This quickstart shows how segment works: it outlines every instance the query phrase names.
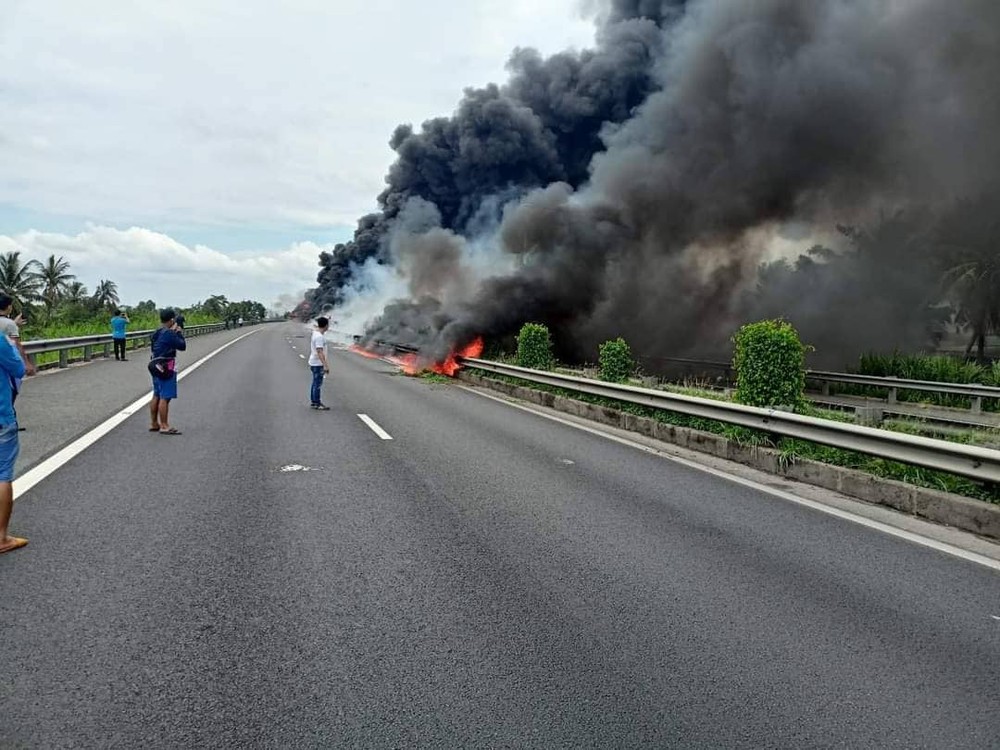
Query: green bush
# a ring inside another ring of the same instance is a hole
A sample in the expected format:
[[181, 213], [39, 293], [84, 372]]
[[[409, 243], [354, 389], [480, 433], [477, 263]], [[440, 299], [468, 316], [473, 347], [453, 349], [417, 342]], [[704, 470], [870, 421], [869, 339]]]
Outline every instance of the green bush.
[[517, 337], [517, 365], [523, 367], [542, 370], [550, 370], [553, 365], [552, 343], [550, 333], [546, 325], [534, 323], [524, 323]]
[[766, 320], [743, 326], [732, 339], [735, 346], [733, 365], [736, 372], [736, 400], [744, 404], [761, 407], [785, 407], [800, 408], [804, 403], [803, 392], [805, 383], [804, 372], [804, 354], [806, 350], [793, 326], [783, 320]]
[[626, 382], [634, 372], [634, 363], [628, 343], [623, 338], [619, 337], [605, 342], [599, 347], [599, 358], [600, 378], [605, 381], [617, 383]]

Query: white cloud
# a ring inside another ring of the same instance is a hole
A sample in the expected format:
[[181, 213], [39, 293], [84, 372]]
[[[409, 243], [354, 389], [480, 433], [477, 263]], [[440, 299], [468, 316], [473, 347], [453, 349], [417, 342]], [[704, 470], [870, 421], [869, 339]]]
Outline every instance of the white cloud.
[[504, 78], [503, 66], [513, 46], [536, 46], [548, 52], [589, 43], [593, 29], [578, 13], [576, 0], [504, 0], [400, 2], [396, 0], [161, 0], [6, 0], [0, 32], [0, 201], [39, 213], [81, 216], [100, 224], [302, 226], [350, 225], [373, 206], [392, 155], [386, 143], [395, 124], [450, 113], [465, 87]]
[[161, 304], [187, 305], [215, 294], [224, 294], [232, 299], [254, 299], [269, 305], [280, 295], [298, 296], [299, 291], [315, 285], [318, 255], [323, 248], [311, 242], [296, 243], [280, 251], [269, 253], [228, 255], [202, 245], [187, 246], [164, 234], [141, 228], [122, 230], [101, 226], [93, 226], [76, 235], [31, 231], [14, 236], [0, 235], [0, 252], [21, 251], [23, 259], [43, 260], [51, 254], [69, 261], [73, 273], [92, 290], [99, 279], [112, 279], [117, 285], [123, 303], [134, 304], [143, 299], [153, 299]]

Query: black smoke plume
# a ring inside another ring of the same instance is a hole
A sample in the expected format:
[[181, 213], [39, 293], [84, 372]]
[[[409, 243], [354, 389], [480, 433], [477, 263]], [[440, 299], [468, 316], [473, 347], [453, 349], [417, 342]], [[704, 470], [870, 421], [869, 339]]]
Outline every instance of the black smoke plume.
[[[1000, 98], [994, 93], [1000, 70], [1000, 4], [987, 0], [696, 0], [681, 2], [615, 2], [605, 11], [595, 51], [543, 59], [531, 52], [515, 51], [508, 84], [468, 92], [454, 117], [427, 122], [419, 134], [402, 127], [392, 139], [399, 156], [380, 201], [384, 211], [359, 227], [359, 236], [325, 262], [316, 304], [335, 303], [360, 262], [372, 257], [397, 265], [393, 249], [414, 245], [397, 218], [415, 198], [433, 203], [441, 218], [419, 252], [406, 255], [407, 278], [424, 277], [423, 289], [387, 308], [368, 335], [418, 346], [430, 357], [440, 357], [478, 335], [503, 336], [529, 319], [553, 325], [568, 357], [588, 358], [603, 339], [624, 334], [638, 351], [654, 356], [722, 352], [734, 327], [757, 315], [783, 314], [803, 329], [804, 338], [843, 355], [871, 345], [924, 343], [940, 272], [950, 259], [940, 227], [952, 225], [956, 205], [997, 206], [995, 187], [1000, 160]], [[486, 242], [512, 265], [500, 274], [471, 273], [461, 247], [464, 240]], [[806, 254], [792, 266], [768, 265], [781, 242], [798, 236], [804, 249], [833, 234], [833, 250]], [[426, 258], [447, 281], [429, 293], [420, 258]], [[487, 232], [482, 207], [500, 206], [500, 228]], [[447, 241], [455, 252], [442, 252], [435, 243]]]

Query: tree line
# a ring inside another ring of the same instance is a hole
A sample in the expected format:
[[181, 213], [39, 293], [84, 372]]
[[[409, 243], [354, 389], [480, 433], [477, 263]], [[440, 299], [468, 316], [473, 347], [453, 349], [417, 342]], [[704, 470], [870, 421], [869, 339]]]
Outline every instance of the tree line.
[[[132, 315], [154, 315], [159, 308], [154, 300], [145, 300], [133, 306], [122, 306], [117, 284], [109, 279], [100, 279], [92, 292], [72, 273], [70, 264], [64, 257], [51, 255], [43, 261], [23, 259], [19, 250], [0, 254], [0, 290], [13, 298], [16, 310], [22, 314], [35, 329], [64, 325], [73, 325], [107, 318], [115, 309], [121, 309]], [[176, 308], [189, 315], [198, 314], [212, 320], [235, 322], [241, 318], [246, 322], [255, 322], [266, 318], [267, 312], [264, 305], [254, 300], [230, 301], [223, 295], [214, 295], [187, 308]]]

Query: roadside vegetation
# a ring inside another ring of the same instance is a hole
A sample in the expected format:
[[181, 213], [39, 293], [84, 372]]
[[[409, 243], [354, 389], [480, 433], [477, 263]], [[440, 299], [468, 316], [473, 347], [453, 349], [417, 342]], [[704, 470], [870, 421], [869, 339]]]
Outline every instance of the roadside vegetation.
[[[52, 338], [63, 338], [110, 333], [110, 319], [118, 308], [130, 317], [129, 331], [153, 329], [160, 325], [159, 308], [171, 306], [184, 315], [186, 327], [228, 321], [234, 323], [241, 318], [249, 324], [266, 318], [266, 308], [259, 302], [251, 300], [230, 301], [223, 295], [213, 295], [205, 300], [186, 307], [146, 300], [132, 306], [121, 304], [118, 285], [110, 279], [100, 279], [91, 292], [72, 272], [69, 262], [53, 255], [42, 261], [23, 259], [19, 250], [0, 254], [0, 290], [14, 299], [14, 315], [21, 314], [27, 322], [21, 330], [24, 341]], [[58, 360], [58, 353], [44, 353], [37, 356], [37, 364], [44, 365]], [[71, 355], [82, 356], [82, 350]]]
[[[762, 431], [564, 389], [491, 373], [482, 372], [485, 377], [581, 401], [611, 408], [664, 423], [719, 435], [745, 446], [768, 448], [778, 451], [780, 461], [787, 463], [807, 459], [861, 471], [877, 476], [1000, 504], [1000, 488], [980, 485], [966, 478], [791, 438], [786, 438]], [[855, 421], [853, 414], [835, 410], [818, 408], [801, 398], [803, 382], [794, 372], [801, 367], [805, 350], [793, 328], [783, 321], [765, 321], [744, 328], [733, 338], [739, 353], [735, 359], [737, 372], [747, 367], [747, 357], [762, 357], [763, 361], [754, 362], [754, 376], [743, 378], [744, 399], [762, 406], [792, 407], [796, 412], [815, 417], [851, 423]], [[962, 442], [993, 446], [1000, 443], [1000, 430], [957, 430], [903, 420], [895, 420], [884, 423], [884, 429]], [[736, 400], [731, 393], [688, 385], [657, 385], [656, 387], [673, 392], [717, 400]], [[600, 378], [603, 368], [573, 369], [559, 367], [549, 358], [548, 367], [539, 369], [553, 369], [593, 378]], [[551, 337], [533, 328], [531, 338], [551, 343]], [[785, 388], [772, 389], [771, 380], [781, 380]], [[623, 382], [641, 382], [637, 377]]]
[[[941, 355], [927, 355], [894, 353], [886, 354], [864, 354], [860, 359], [858, 367], [852, 371], [865, 375], [960, 384], [978, 384], [1000, 388], [1000, 361], [985, 363]], [[971, 407], [970, 399], [963, 396], [898, 389], [897, 401], [966, 409]], [[847, 384], [830, 384], [831, 394], [856, 395], [885, 399], [888, 389]], [[1000, 399], [984, 399], [982, 408], [987, 411], [1000, 411]]]

